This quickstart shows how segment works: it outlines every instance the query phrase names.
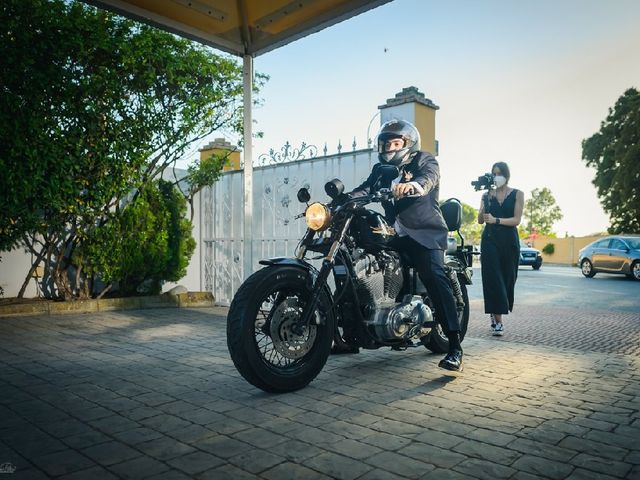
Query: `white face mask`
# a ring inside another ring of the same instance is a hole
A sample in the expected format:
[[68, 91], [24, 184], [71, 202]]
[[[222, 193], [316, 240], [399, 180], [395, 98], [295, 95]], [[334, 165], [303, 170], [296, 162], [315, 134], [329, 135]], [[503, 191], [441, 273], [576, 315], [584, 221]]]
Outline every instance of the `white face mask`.
[[505, 177], [500, 175], [498, 175], [494, 177], [494, 182], [497, 188], [499, 188], [505, 185], [506, 183], [507, 182]]

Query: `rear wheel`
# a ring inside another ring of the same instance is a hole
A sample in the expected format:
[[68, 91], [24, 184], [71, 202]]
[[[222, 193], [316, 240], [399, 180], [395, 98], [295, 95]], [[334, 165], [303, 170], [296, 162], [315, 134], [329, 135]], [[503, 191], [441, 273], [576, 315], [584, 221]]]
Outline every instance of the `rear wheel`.
[[640, 281], [640, 261], [638, 260], [637, 260], [632, 263], [630, 270], [631, 273], [628, 276], [628, 277], [637, 281]]
[[584, 259], [581, 263], [581, 271], [584, 276], [588, 278], [592, 278], [596, 273], [593, 268], [592, 262], [587, 259]]
[[308, 272], [300, 268], [288, 266], [273, 266], [258, 271], [244, 282], [233, 299], [227, 319], [227, 344], [234, 364], [241, 375], [252, 385], [269, 392], [288, 392], [303, 388], [319, 374], [326, 362], [330, 351], [334, 329], [334, 323], [328, 294], [323, 291], [309, 323], [298, 330], [297, 324], [311, 295], [308, 285]]
[[[449, 349], [449, 341], [439, 321], [438, 320], [437, 326], [426, 336], [421, 339], [421, 341], [425, 347], [434, 353], [447, 353]], [[468, 325], [470, 309], [466, 284], [460, 283], [460, 287], [462, 292], [462, 296], [464, 301], [464, 307], [458, 309], [458, 319], [460, 326], [460, 340], [462, 341], [465, 337]]]

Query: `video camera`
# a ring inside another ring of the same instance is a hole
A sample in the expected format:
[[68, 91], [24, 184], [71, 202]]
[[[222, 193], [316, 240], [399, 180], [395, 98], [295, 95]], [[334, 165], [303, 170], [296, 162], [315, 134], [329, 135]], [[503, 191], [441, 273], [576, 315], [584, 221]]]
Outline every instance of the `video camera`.
[[478, 177], [477, 181], [472, 181], [471, 184], [475, 189], [476, 191], [483, 190], [487, 190], [494, 186], [495, 184], [494, 180], [495, 176], [491, 173], [486, 173], [483, 175]]

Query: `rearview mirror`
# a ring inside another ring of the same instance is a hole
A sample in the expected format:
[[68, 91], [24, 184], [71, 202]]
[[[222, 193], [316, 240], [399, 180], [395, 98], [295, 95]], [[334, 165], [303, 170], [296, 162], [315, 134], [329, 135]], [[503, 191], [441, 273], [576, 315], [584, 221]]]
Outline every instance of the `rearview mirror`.
[[301, 188], [297, 193], [297, 199], [302, 203], [307, 203], [310, 199], [311, 198], [309, 190], [306, 188]]

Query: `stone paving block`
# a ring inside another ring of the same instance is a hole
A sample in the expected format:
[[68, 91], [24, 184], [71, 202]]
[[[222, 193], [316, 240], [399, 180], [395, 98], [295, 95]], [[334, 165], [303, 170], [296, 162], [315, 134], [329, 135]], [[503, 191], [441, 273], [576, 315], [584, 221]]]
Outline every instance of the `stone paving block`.
[[556, 446], [551, 446], [545, 443], [522, 438], [518, 438], [506, 446], [508, 448], [514, 451], [560, 462], [567, 462], [576, 456], [578, 452], [576, 450], [563, 448]]
[[[637, 441], [640, 436], [640, 431], [634, 429], [630, 429], [633, 431], [625, 430], [626, 426], [621, 426], [614, 432], [591, 431], [584, 436], [584, 438], [609, 445], [616, 446], [627, 449], [640, 450], [640, 443]], [[631, 433], [631, 435], [625, 435], [625, 433]]]
[[518, 452], [504, 447], [498, 447], [474, 440], [464, 440], [453, 448], [452, 450], [465, 456], [476, 458], [507, 466], [511, 464], [521, 456]]
[[120, 432], [140, 427], [140, 424], [119, 415], [111, 415], [111, 416], [89, 421], [89, 425], [98, 430], [111, 435]]
[[190, 426], [192, 423], [175, 416], [166, 414], [161, 414], [156, 416], [140, 420], [139, 423], [149, 428], [165, 433], [170, 433], [174, 430]]
[[408, 438], [390, 434], [383, 432], [377, 432], [362, 439], [362, 442], [376, 446], [386, 450], [392, 451], [397, 450], [411, 443], [413, 441]]
[[429, 445], [416, 442], [412, 442], [411, 444], [401, 449], [400, 453], [410, 457], [433, 465], [437, 467], [446, 468], [450, 468], [457, 464], [465, 459], [465, 456], [448, 449], [444, 449]]
[[274, 454], [267, 450], [260, 450], [258, 455], [254, 449], [246, 450], [246, 449], [239, 454], [228, 459], [229, 462], [251, 473], [257, 474], [273, 467], [285, 461], [284, 457]]
[[336, 453], [358, 460], [362, 460], [382, 452], [382, 450], [374, 446], [351, 439], [345, 439], [337, 442], [336, 443], [326, 444], [325, 448]]
[[571, 464], [581, 468], [617, 477], [624, 478], [633, 466], [630, 464], [604, 458], [583, 453], [582, 452], [569, 461]]
[[409, 423], [386, 419], [384, 419], [375, 423], [370, 426], [371, 429], [388, 433], [394, 435], [413, 437], [423, 432], [424, 428], [422, 426]]
[[62, 441], [67, 445], [73, 449], [78, 450], [111, 441], [111, 438], [103, 433], [93, 429], [87, 428], [87, 430], [81, 434], [65, 437]]
[[[289, 462], [285, 462], [274, 467], [262, 473], [260, 477], [270, 480], [331, 480], [331, 477], [325, 475], [310, 469], [304, 466]], [[363, 479], [366, 477], [361, 477], [359, 478]]]
[[[619, 480], [618, 477], [615, 477], [592, 471], [579, 468], [576, 468], [565, 480]], [[630, 476], [627, 478], [638, 478], [636, 477]]]
[[92, 459], [97, 463], [103, 466], [107, 466], [137, 457], [142, 455], [141, 453], [120, 442], [111, 441], [109, 442], [97, 445], [81, 450], [82, 454]]
[[169, 436], [178, 440], [185, 443], [191, 444], [195, 444], [203, 439], [218, 435], [217, 433], [211, 430], [196, 424], [193, 424], [189, 426], [178, 430], [175, 430], [169, 433]]
[[465, 439], [474, 440], [498, 447], [503, 447], [517, 438], [517, 436], [480, 428], [472, 431], [465, 435]]
[[137, 449], [161, 461], [166, 461], [176, 457], [190, 453], [196, 450], [192, 447], [183, 443], [167, 437], [163, 437], [135, 445]]
[[630, 452], [625, 456], [624, 461], [633, 465], [640, 465], [640, 451], [636, 450]]
[[232, 418], [222, 417], [223, 418], [214, 421], [205, 425], [205, 427], [216, 432], [220, 434], [226, 435], [230, 435], [253, 427], [254, 425], [249, 424]]
[[361, 476], [372, 469], [373, 467], [362, 462], [351, 459], [334, 453], [327, 452], [311, 458], [305, 462], [305, 466], [322, 473], [334, 479], [345, 480], [352, 480]]
[[190, 480], [192, 477], [178, 470], [171, 469], [164, 472], [148, 477], [151, 480]]
[[467, 475], [450, 469], [445, 469], [437, 468], [420, 477], [420, 480], [475, 480], [479, 477]]
[[516, 472], [513, 468], [496, 464], [479, 459], [468, 459], [461, 462], [453, 467], [453, 470], [464, 475], [468, 475], [485, 480], [506, 479], [511, 477]]
[[90, 459], [73, 450], [66, 450], [33, 458], [32, 462], [40, 469], [51, 476], [59, 476], [75, 472], [96, 466], [96, 464]]
[[117, 476], [105, 469], [101, 467], [95, 467], [59, 477], [57, 477], [61, 480], [83, 480], [87, 479], [98, 480], [118, 480]]
[[259, 448], [269, 447], [288, 440], [285, 436], [274, 433], [259, 427], [255, 427], [237, 433], [233, 435], [233, 438], [247, 443]]
[[129, 445], [135, 445], [156, 439], [162, 438], [164, 435], [161, 433], [149, 428], [140, 426], [132, 429], [119, 432], [112, 434], [113, 437], [122, 442]]
[[192, 453], [169, 460], [167, 463], [173, 467], [178, 469], [190, 475], [194, 475], [217, 467], [226, 463], [223, 459], [204, 452], [197, 451]]
[[414, 441], [416, 441], [442, 448], [451, 448], [465, 440], [461, 437], [434, 430], [424, 429], [422, 432], [414, 437]]
[[320, 445], [337, 442], [345, 438], [345, 437], [313, 427], [306, 426], [302, 426], [298, 428], [287, 432], [286, 436], [290, 438], [297, 439], [309, 443]]
[[205, 425], [223, 419], [224, 415], [214, 412], [205, 408], [192, 407], [190, 410], [177, 413], [175, 413], [176, 416], [190, 422], [200, 425]]
[[222, 435], [218, 435], [203, 439], [197, 443], [198, 449], [205, 451], [222, 458], [227, 459], [246, 451], [253, 451], [254, 447], [244, 442]]
[[147, 456], [142, 456], [109, 466], [108, 469], [122, 479], [127, 480], [137, 480], [147, 478], [169, 470], [169, 467], [164, 463]]
[[304, 464], [305, 460], [325, 452], [325, 449], [297, 440], [287, 440], [285, 442], [269, 447], [269, 451], [274, 454], [278, 455], [292, 462], [297, 463]]
[[290, 420], [286, 418], [279, 418], [266, 422], [260, 426], [265, 429], [280, 435], [286, 434], [288, 432], [297, 428], [299, 428], [299, 424]]
[[198, 480], [255, 480], [256, 476], [241, 469], [231, 464], [227, 464], [207, 471], [197, 475], [195, 478]]
[[559, 443], [558, 446], [580, 452], [615, 460], [622, 460], [627, 453], [627, 450], [621, 448], [590, 440], [568, 436]]
[[568, 476], [574, 469], [574, 467], [568, 464], [554, 461], [547, 458], [538, 457], [531, 455], [523, 455], [511, 465], [513, 468], [537, 475], [548, 477], [554, 479], [562, 479]]

